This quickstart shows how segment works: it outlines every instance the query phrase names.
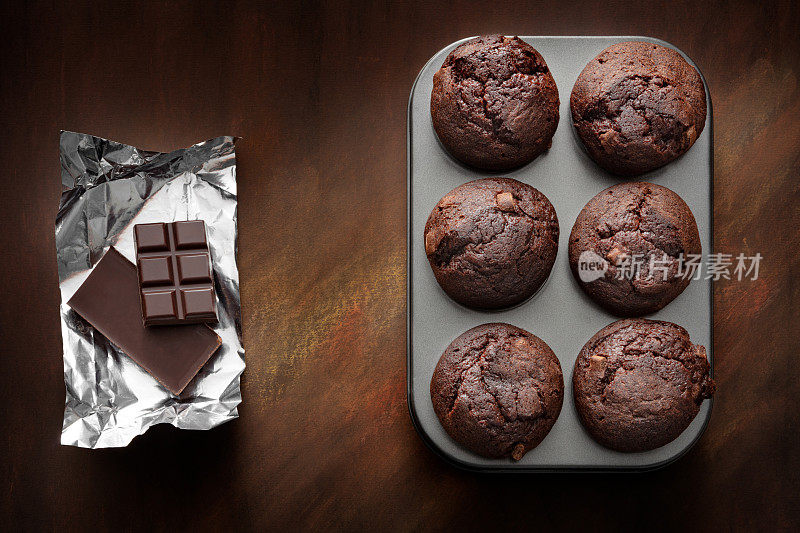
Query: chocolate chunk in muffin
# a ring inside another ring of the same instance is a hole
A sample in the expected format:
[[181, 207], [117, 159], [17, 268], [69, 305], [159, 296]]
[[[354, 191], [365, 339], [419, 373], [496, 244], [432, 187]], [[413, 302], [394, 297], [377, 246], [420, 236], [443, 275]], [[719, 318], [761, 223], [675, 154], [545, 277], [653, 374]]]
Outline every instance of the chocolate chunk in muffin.
[[673, 323], [640, 319], [625, 319], [613, 323], [602, 329], [585, 344], [576, 361], [573, 376], [573, 392], [576, 408], [582, 424], [594, 439], [603, 446], [622, 452], [640, 452], [658, 448], [676, 439], [689, 425], [698, 413], [703, 400], [711, 397], [715, 389], [704, 347], [691, 344], [689, 335], [685, 329]]
[[579, 214], [571, 231], [568, 250], [570, 267], [581, 288], [596, 302], [609, 311], [619, 316], [638, 316], [654, 312], [664, 307], [681, 293], [691, 281], [691, 272], [687, 264], [690, 255], [702, 253], [697, 225], [689, 207], [678, 195], [666, 187], [644, 182], [631, 182], [616, 185], [602, 191], [589, 201]]
[[528, 163], [549, 148], [559, 120], [559, 99], [555, 82], [542, 56], [532, 47], [517, 37], [494, 35], [475, 38], [460, 45], [451, 52], [434, 76], [431, 98], [431, 114], [435, 130], [444, 147], [457, 159], [472, 166], [487, 170], [508, 170]]
[[520, 303], [535, 293], [546, 280], [554, 263], [558, 247], [559, 227], [555, 210], [547, 198], [535, 188], [513, 179], [503, 178], [484, 178], [467, 183], [455, 188], [441, 199], [431, 213], [426, 224], [424, 235], [425, 251], [438, 283], [451, 298], [465, 306], [492, 309], [506, 307]]
[[706, 118], [706, 93], [700, 74], [675, 50], [647, 42], [622, 42], [609, 47], [588, 63], [579, 76], [573, 88], [570, 101], [574, 127], [592, 159], [607, 171], [621, 175], [638, 175], [667, 164], [689, 150], [703, 130]]
[[560, 412], [563, 400], [563, 377], [558, 359], [546, 343], [534, 335], [520, 328], [505, 323], [489, 323], [472, 328], [455, 339], [447, 348], [438, 362], [431, 381], [431, 396], [435, 412], [447, 433], [460, 444], [478, 455], [493, 458], [510, 457], [517, 460], [540, 443], [550, 431]]

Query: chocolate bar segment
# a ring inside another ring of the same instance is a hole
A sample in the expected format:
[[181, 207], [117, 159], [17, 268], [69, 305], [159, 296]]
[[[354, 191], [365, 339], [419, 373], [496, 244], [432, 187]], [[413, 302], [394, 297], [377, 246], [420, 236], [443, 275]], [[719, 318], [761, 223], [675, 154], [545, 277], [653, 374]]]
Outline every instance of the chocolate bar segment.
[[143, 252], [163, 250], [168, 250], [168, 239], [166, 231], [166, 225], [159, 223], [157, 224], [142, 224], [135, 226], [134, 230], [135, 234], [135, 239], [138, 245], [138, 249]]
[[[181, 326], [149, 328], [144, 326], [141, 317], [140, 288], [137, 279], [137, 268], [114, 248], [110, 248], [67, 304], [171, 392], [176, 395], [181, 393], [221, 344], [219, 336], [206, 325], [200, 324]], [[155, 316], [174, 314], [177, 301], [174, 289], [147, 292], [146, 304], [149, 313]]]
[[175, 237], [175, 244], [178, 249], [208, 249], [204, 222], [199, 220], [193, 221], [181, 221], [170, 224], [173, 229]]
[[210, 253], [203, 220], [140, 224], [134, 227], [143, 322], [147, 326], [188, 324], [202, 322], [217, 322], [217, 316]]

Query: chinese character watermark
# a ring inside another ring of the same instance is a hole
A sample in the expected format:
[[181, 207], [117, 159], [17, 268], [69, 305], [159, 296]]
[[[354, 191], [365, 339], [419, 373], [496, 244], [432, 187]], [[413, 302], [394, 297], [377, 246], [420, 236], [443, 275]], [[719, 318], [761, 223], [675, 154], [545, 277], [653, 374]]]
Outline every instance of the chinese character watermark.
[[735, 256], [728, 253], [709, 253], [703, 265], [701, 254], [681, 254], [671, 256], [663, 252], [659, 255], [655, 254], [629, 253], [616, 247], [603, 256], [591, 250], [582, 252], [578, 261], [578, 274], [581, 281], [588, 283], [608, 276], [622, 280], [659, 279], [663, 281], [674, 278], [697, 280], [702, 279], [717, 281], [734, 279], [738, 281], [749, 280], [754, 281], [758, 279], [761, 260], [764, 258], [760, 253], [750, 256], [740, 253]]

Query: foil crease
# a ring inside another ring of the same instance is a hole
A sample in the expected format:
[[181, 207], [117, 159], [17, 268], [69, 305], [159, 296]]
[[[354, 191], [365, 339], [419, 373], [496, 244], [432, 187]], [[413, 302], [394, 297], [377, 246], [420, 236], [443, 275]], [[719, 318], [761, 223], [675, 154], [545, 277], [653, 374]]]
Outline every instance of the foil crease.
[[[152, 152], [85, 134], [61, 132], [60, 145], [63, 190], [55, 227], [61, 303], [60, 307], [66, 399], [61, 444], [88, 448], [122, 447], [155, 424], [168, 423], [182, 429], [207, 430], [237, 417], [241, 400], [240, 376], [245, 367], [242, 339], [238, 268], [235, 260], [237, 236], [237, 197], [234, 137], [220, 137], [168, 153]], [[74, 312], [66, 303], [111, 245], [133, 262], [134, 258], [133, 225], [141, 223], [174, 221], [204, 219], [211, 253], [218, 301], [219, 324], [213, 327], [222, 340], [220, 348], [180, 396], [175, 396]]]

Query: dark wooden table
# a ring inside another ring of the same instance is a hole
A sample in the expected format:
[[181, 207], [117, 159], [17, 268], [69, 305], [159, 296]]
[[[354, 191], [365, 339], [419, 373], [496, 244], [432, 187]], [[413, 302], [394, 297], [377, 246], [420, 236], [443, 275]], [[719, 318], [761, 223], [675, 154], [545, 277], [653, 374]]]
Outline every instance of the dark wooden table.
[[[0, 92], [0, 250], [2, 429], [0, 523], [50, 530], [137, 529], [478, 529], [503, 523], [515, 528], [617, 529], [623, 526], [759, 529], [798, 528], [800, 483], [799, 422], [800, 283], [796, 277], [800, 244], [800, 51], [798, 7], [759, 3], [678, 2], [659, 9], [650, 2], [557, 2], [544, 6], [520, 1], [404, 6], [399, 2], [306, 2], [261, 8], [241, 2], [183, 2], [105, 7], [64, 2], [18, 2], [3, 8]], [[714, 343], [718, 393], [709, 427], [698, 444], [674, 465], [648, 474], [488, 476], [455, 470], [428, 450], [411, 426], [405, 394], [406, 103], [414, 76], [432, 54], [457, 38], [491, 32], [543, 35], [565, 34], [650, 35], [675, 43], [697, 62], [710, 84], [714, 107], [715, 168], [714, 233], [716, 251], [764, 255], [758, 281], [718, 283], [715, 296]], [[242, 135], [238, 150], [241, 291], [247, 363], [240, 419], [210, 432], [182, 432], [170, 427], [156, 427], [124, 449], [91, 451], [59, 446], [64, 394], [53, 222], [59, 194], [58, 129], [86, 132], [163, 152], [221, 134]]]

